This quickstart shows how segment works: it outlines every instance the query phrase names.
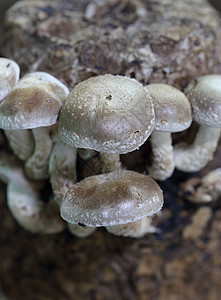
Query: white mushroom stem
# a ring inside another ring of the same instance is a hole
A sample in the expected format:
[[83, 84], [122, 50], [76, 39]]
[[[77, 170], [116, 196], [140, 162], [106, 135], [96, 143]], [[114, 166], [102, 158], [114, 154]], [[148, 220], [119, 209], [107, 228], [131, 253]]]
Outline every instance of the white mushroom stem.
[[119, 170], [121, 169], [121, 165], [120, 158], [119, 154], [114, 154], [100, 153], [101, 167], [101, 173], [105, 173]]
[[135, 222], [124, 224], [117, 225], [111, 226], [106, 226], [107, 231], [115, 235], [134, 238], [139, 238], [143, 237], [146, 233], [154, 233], [159, 231], [157, 228], [152, 225], [152, 219], [149, 217], [145, 217]]
[[165, 180], [171, 176], [174, 170], [175, 166], [173, 154], [173, 148], [172, 144], [171, 133], [169, 132], [163, 132], [154, 130], [151, 135], [150, 139], [152, 150], [153, 155], [152, 164], [150, 167], [147, 167], [148, 173], [149, 176], [157, 180]]
[[49, 234], [61, 232], [64, 228], [65, 224], [59, 215], [59, 208], [56, 202], [53, 199], [46, 203], [42, 201], [38, 198], [38, 193], [33, 189], [32, 191], [26, 190], [14, 183], [10, 182], [7, 188], [7, 202], [9, 209], [13, 216], [20, 225], [27, 230], [36, 233], [40, 233]]
[[96, 228], [95, 227], [79, 226], [81, 225], [72, 224], [68, 223], [68, 228], [71, 233], [77, 237], [82, 238], [88, 237], [90, 235], [95, 232]]
[[34, 139], [31, 130], [25, 129], [23, 130], [4, 130], [6, 136], [10, 146], [16, 156], [20, 159], [24, 161], [25, 161], [33, 154], [34, 150]]
[[27, 179], [24, 173], [23, 166], [20, 161], [13, 156], [5, 152], [1, 152], [0, 155], [0, 180], [7, 184], [10, 182], [16, 183], [16, 184], [24, 189], [32, 189], [31, 185], [38, 186], [39, 186], [40, 189], [42, 185], [42, 181], [37, 181], [35, 182], [31, 180]]
[[181, 143], [174, 146], [174, 155], [175, 165], [178, 170], [185, 172], [196, 172], [200, 170], [207, 165], [208, 162], [213, 159], [213, 156], [217, 146], [220, 136], [221, 129], [202, 125], [200, 125], [196, 136], [193, 144], [189, 145], [185, 143]]
[[7, 202], [10, 210], [12, 214], [19, 224], [28, 230], [32, 232], [51, 233], [59, 232], [64, 229], [64, 223], [59, 215], [59, 207], [55, 202], [51, 201], [47, 202], [43, 202], [39, 197], [39, 192], [42, 187], [43, 181], [35, 181], [28, 179], [25, 175], [23, 170], [23, 166], [19, 160], [12, 156], [4, 152], [1, 152], [0, 159], [0, 179], [8, 185], [7, 190]]
[[60, 141], [60, 142], [56, 143], [52, 151], [49, 162], [49, 167], [50, 179], [55, 199], [59, 205], [63, 197], [71, 186], [75, 184], [77, 179], [76, 170], [77, 149], [69, 146]]
[[35, 149], [33, 155], [26, 161], [25, 166], [25, 170], [28, 177], [35, 179], [44, 179], [48, 178], [48, 167], [49, 157], [51, 152], [52, 146], [52, 142], [50, 134], [50, 127], [38, 127], [40, 128], [36, 128], [32, 129], [33, 134], [35, 142]]

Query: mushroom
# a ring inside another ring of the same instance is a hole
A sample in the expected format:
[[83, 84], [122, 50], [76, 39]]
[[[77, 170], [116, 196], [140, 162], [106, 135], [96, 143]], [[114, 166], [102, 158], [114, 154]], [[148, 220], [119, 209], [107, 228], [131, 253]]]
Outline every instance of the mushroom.
[[59, 118], [59, 135], [64, 142], [73, 147], [90, 149], [106, 153], [124, 154], [139, 148], [146, 140], [152, 132], [154, 125], [154, 110], [150, 95], [143, 86], [134, 79], [118, 75], [105, 74], [90, 78], [76, 85], [67, 98], [61, 110]]
[[58, 204], [52, 199], [49, 200], [49, 202], [43, 202], [39, 197], [38, 193], [34, 190], [24, 190], [22, 186], [18, 186], [15, 182], [10, 182], [7, 187], [7, 203], [10, 211], [17, 222], [25, 229], [34, 233], [41, 233], [48, 234], [57, 233], [63, 231], [65, 227], [65, 223], [63, 221], [60, 217]]
[[195, 79], [189, 84], [185, 90], [186, 95], [190, 102], [192, 107], [193, 120], [199, 124], [199, 128], [194, 141], [191, 145], [184, 143], [177, 144], [174, 151], [175, 163], [177, 169], [186, 172], [197, 172], [207, 165], [208, 162], [212, 159], [220, 137], [221, 125], [221, 75], [210, 74], [212, 75], [205, 75]]
[[14, 61], [10, 59], [0, 57], [0, 101], [2, 101], [9, 93], [16, 84], [18, 82], [20, 73], [20, 69], [17, 63]]
[[64, 100], [67, 96], [69, 92], [68, 88], [50, 74], [43, 72], [34, 72], [28, 74], [21, 79], [11, 92], [0, 104], [0, 128], [8, 130], [22, 130], [32, 129], [35, 142], [35, 149], [33, 154], [26, 162], [25, 169], [28, 176], [35, 179], [43, 179], [48, 177], [48, 161], [51, 150], [52, 144], [50, 136], [50, 126], [56, 123], [61, 106]]
[[[130, 223], [111, 226], [106, 226], [107, 231], [116, 235], [120, 235], [124, 236], [140, 238], [147, 232], [155, 232], [158, 230], [153, 226], [151, 224], [151, 220], [148, 216], [140, 220]], [[101, 153], [100, 157], [100, 161], [96, 160], [97, 159], [90, 160], [90, 165], [86, 161], [91, 158], [94, 154], [92, 150], [89, 150], [80, 149], [80, 155], [82, 160], [86, 160], [85, 165], [87, 166], [89, 165], [89, 174], [94, 173], [92, 172], [98, 170], [104, 173], [115, 171], [121, 169], [121, 165], [120, 161], [117, 162], [116, 154], [111, 154]], [[91, 227], [84, 226], [79, 228], [79, 225], [72, 224], [71, 230], [76, 230], [78, 235], [79, 229], [81, 234], [83, 229], [85, 233], [91, 234], [90, 229]], [[70, 223], [68, 226], [71, 227]], [[90, 151], [93, 153], [88, 153]], [[84, 168], [84, 163], [83, 166]]]
[[163, 204], [163, 193], [155, 181], [148, 176], [131, 171], [123, 170], [87, 177], [70, 188], [62, 199], [60, 211], [63, 219], [72, 224], [82, 224], [90, 227], [109, 226], [129, 223], [130, 222], [134, 222], [148, 216], [150, 216], [160, 210]]
[[27, 178], [24, 173], [22, 164], [19, 160], [7, 153], [2, 151], [0, 157], [0, 179], [7, 184], [7, 203], [10, 211], [18, 223], [24, 228], [35, 233], [56, 233], [62, 231], [65, 223], [62, 220], [59, 215], [59, 208], [57, 204], [53, 199], [48, 202], [42, 201], [39, 196], [43, 183], [42, 181], [34, 181]]
[[[77, 179], [76, 169], [77, 149], [72, 147], [65, 144], [61, 141], [58, 141], [54, 146], [50, 156], [49, 163], [49, 168], [50, 180], [54, 194], [54, 198], [56, 202], [60, 205], [62, 199], [70, 188], [76, 183]], [[84, 226], [75, 225], [68, 223], [67, 227], [72, 234], [79, 237], [83, 238], [88, 236], [94, 232], [97, 228], [91, 228]]]
[[102, 170], [106, 172], [112, 164], [112, 170], [120, 169], [120, 161], [119, 154], [129, 152], [139, 148], [149, 136], [153, 129], [154, 123], [154, 111], [152, 102], [149, 94], [143, 86], [134, 79], [122, 76], [107, 74], [90, 78], [76, 85], [65, 101], [60, 113], [58, 125], [58, 131], [61, 139], [70, 146], [87, 149], [95, 150], [101, 152]]
[[176, 132], [182, 131], [188, 128], [192, 122], [191, 109], [189, 102], [184, 93], [173, 87], [166, 84], [161, 84], [157, 83], [155, 84], [151, 84], [146, 86], [146, 88], [149, 92], [152, 98], [154, 104], [155, 116], [155, 126], [150, 138], [151, 146], [152, 146], [153, 158], [152, 165], [149, 167], [147, 167], [148, 173], [152, 178], [160, 180], [164, 180], [170, 177], [174, 170], [175, 166], [173, 154], [173, 148], [172, 144], [171, 133]]
[[[17, 83], [19, 79], [20, 72], [20, 68], [16, 62], [10, 59], [0, 57], [0, 102], [6, 97]], [[12, 134], [5, 132], [6, 136], [9, 141], [11, 149], [16, 153], [18, 153], [18, 157], [22, 159], [25, 157], [26, 160], [29, 156], [30, 153], [33, 149], [29, 146], [33, 144], [29, 142], [32, 140], [30, 136], [29, 138], [30, 133], [29, 132], [25, 135], [20, 138], [19, 133], [12, 133]], [[14, 136], [10, 136], [14, 134]]]
[[145, 217], [137, 221], [130, 223], [117, 225], [111, 226], [106, 226], [107, 231], [115, 235], [118, 235], [126, 237], [139, 238], [143, 237], [146, 233], [152, 233], [157, 232], [157, 228], [152, 225], [152, 221], [150, 217]]

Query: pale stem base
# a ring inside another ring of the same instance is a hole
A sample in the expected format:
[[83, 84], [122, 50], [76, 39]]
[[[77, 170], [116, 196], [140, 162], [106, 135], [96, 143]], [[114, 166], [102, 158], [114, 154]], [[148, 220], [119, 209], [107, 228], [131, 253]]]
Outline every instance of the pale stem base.
[[27, 129], [22, 129], [24, 130], [4, 130], [6, 136], [10, 146], [16, 156], [20, 159], [24, 161], [25, 161], [33, 154], [34, 150], [34, 139], [31, 130]]
[[153, 156], [152, 165], [147, 167], [148, 175], [153, 178], [157, 180], [165, 180], [171, 176], [173, 174], [175, 166], [173, 152], [172, 140], [170, 132], [162, 132], [154, 130], [151, 135], [150, 139], [152, 150]]
[[34, 190], [30, 191], [26, 191], [22, 188], [12, 182], [10, 182], [7, 187], [7, 202], [9, 209], [13, 216], [20, 225], [27, 230], [36, 233], [41, 233], [48, 234], [61, 232], [65, 227], [65, 222], [61, 218], [59, 214], [59, 208], [56, 202], [53, 199], [46, 203], [39, 199], [37, 194]]
[[33, 134], [35, 142], [35, 149], [33, 154], [27, 161], [25, 165], [25, 170], [28, 177], [35, 179], [44, 179], [48, 178], [48, 162], [52, 147], [52, 141], [50, 135], [50, 128], [46, 127], [39, 127], [41, 128], [36, 128], [32, 129]]
[[193, 144], [189, 145], [184, 143], [177, 144], [174, 148], [174, 157], [176, 168], [181, 171], [186, 172], [196, 172], [200, 170], [206, 166], [209, 161], [213, 159], [213, 156], [217, 146], [220, 136], [221, 128], [214, 128], [206, 126], [201, 125], [199, 128]]

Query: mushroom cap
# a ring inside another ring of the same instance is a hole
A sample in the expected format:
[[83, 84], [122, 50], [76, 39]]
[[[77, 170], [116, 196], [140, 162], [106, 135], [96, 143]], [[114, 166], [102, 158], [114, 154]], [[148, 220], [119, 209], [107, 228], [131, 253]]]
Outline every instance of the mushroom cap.
[[0, 128], [9, 130], [14, 129], [28, 129], [40, 127], [46, 127], [56, 123], [61, 106], [69, 92], [68, 88], [62, 83], [50, 74], [43, 72], [34, 72], [28, 74], [21, 79], [11, 92], [0, 104]]
[[191, 104], [192, 108], [193, 119], [201, 125], [204, 125], [212, 127], [221, 127], [221, 75], [212, 74], [210, 75], [205, 75], [197, 78], [190, 83], [185, 90], [185, 93]]
[[80, 223], [92, 227], [117, 225], [136, 221], [144, 217], [152, 215], [160, 210], [163, 204], [163, 194], [160, 188], [154, 180], [147, 176], [136, 172], [123, 170], [88, 177], [71, 187], [62, 200], [60, 209], [62, 218], [68, 222], [74, 224]]
[[8, 94], [16, 84], [18, 82], [20, 73], [20, 69], [17, 63], [12, 60], [5, 58], [0, 57], [0, 101], [2, 101]]
[[154, 124], [154, 110], [150, 95], [143, 86], [134, 79], [118, 75], [105, 74], [90, 78], [76, 85], [67, 98], [62, 108], [59, 118], [59, 135], [64, 142], [74, 147], [92, 149], [102, 152], [113, 153], [127, 153], [136, 149], [145, 142], [153, 130]]
[[188, 128], [192, 122], [191, 109], [190, 103], [184, 93], [177, 89], [169, 85], [165, 84], [158, 83], [154, 83], [146, 86], [145, 87], [149, 92], [152, 98], [154, 104], [155, 116], [155, 125], [154, 130], [160, 131], [177, 132], [182, 131]]

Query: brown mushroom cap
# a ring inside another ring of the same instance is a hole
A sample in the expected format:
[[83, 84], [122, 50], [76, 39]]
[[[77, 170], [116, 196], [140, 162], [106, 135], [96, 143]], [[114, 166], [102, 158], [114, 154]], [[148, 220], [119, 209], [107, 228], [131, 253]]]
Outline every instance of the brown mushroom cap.
[[192, 107], [192, 111], [194, 120], [201, 125], [204, 125], [212, 127], [221, 127], [221, 75], [212, 74], [203, 76], [197, 78], [190, 83], [185, 90], [187, 97], [191, 103]]
[[64, 100], [67, 96], [69, 92], [67, 87], [50, 74], [43, 72], [34, 72], [28, 74], [21, 79], [11, 92], [0, 104], [0, 128], [5, 129], [27, 129], [41, 127], [46, 127], [56, 123], [59, 111]]
[[20, 73], [20, 69], [17, 63], [12, 60], [5, 58], [0, 57], [0, 101], [1, 101], [5, 98], [15, 85], [18, 82]]
[[136, 221], [144, 217], [152, 215], [161, 209], [163, 204], [163, 194], [160, 188], [155, 181], [148, 176], [131, 171], [123, 170], [113, 172], [89, 177], [88, 177], [71, 187], [64, 197], [61, 204], [61, 215], [63, 219], [70, 223], [75, 224], [81, 223], [90, 227], [109, 226], [128, 223]]
[[67, 98], [62, 108], [59, 119], [59, 133], [62, 140], [69, 145], [79, 148], [86, 148], [109, 153], [126, 153], [134, 150], [144, 143], [151, 133], [154, 126], [154, 110], [150, 95], [142, 85], [135, 80], [127, 77], [107, 74], [90, 78], [76, 85]]
[[173, 87], [166, 84], [154, 83], [156, 84], [150, 84], [145, 87], [149, 92], [152, 98], [154, 104], [155, 116], [155, 125], [154, 130], [160, 131], [177, 132], [182, 131], [188, 128], [192, 122], [191, 109], [190, 103], [184, 93]]

